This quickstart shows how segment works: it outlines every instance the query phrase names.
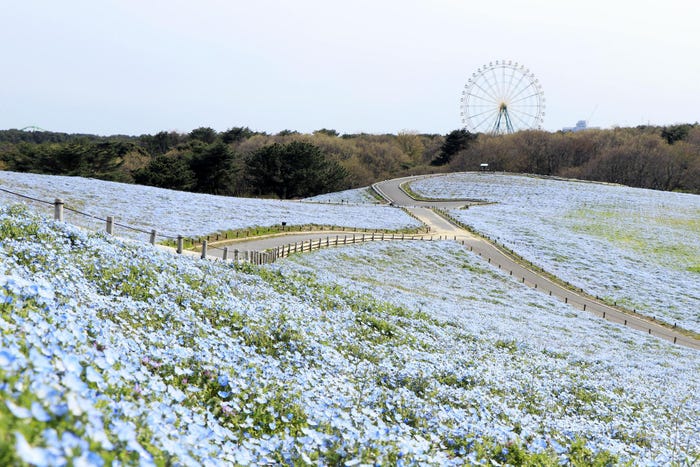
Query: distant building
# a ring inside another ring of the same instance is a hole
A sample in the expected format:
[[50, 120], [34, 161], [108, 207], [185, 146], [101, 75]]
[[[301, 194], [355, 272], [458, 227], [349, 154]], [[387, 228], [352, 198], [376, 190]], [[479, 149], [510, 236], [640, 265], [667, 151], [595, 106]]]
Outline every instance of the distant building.
[[574, 127], [566, 127], [561, 130], [564, 132], [575, 132], [582, 131], [588, 129], [587, 122], [584, 120], [579, 120]]

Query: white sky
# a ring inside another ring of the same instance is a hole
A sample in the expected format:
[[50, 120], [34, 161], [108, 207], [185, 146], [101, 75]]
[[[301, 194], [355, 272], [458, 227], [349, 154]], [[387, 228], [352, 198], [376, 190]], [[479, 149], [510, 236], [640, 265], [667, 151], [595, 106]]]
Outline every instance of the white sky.
[[598, 127], [680, 123], [700, 121], [700, 3], [696, 0], [545, 0], [374, 0], [245, 0], [0, 0], [0, 39], [3, 43], [0, 70], [0, 130], [35, 125], [48, 130], [105, 134], [137, 134], [171, 130], [186, 132], [203, 125], [221, 131], [238, 125], [273, 133], [286, 128], [306, 132], [331, 127], [342, 133], [414, 131], [443, 134], [460, 127], [459, 99], [467, 78], [480, 66], [498, 59], [514, 60], [529, 67], [541, 81], [547, 102], [544, 128], [550, 131], [573, 125], [581, 118]]

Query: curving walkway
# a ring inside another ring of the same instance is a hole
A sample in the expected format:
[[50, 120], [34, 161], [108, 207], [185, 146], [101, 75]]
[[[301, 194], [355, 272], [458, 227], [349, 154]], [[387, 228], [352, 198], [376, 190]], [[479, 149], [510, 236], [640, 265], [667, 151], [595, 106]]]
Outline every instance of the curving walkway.
[[[445, 210], [456, 209], [479, 203], [475, 200], [420, 200], [412, 198], [402, 189], [401, 185], [426, 177], [439, 175], [406, 177], [375, 183], [372, 188], [394, 206], [404, 208], [430, 228], [429, 239], [443, 238], [457, 241], [489, 263], [528, 286], [565, 302], [574, 307], [594, 314], [607, 320], [672, 342], [676, 344], [700, 350], [700, 340], [686, 334], [681, 331], [661, 324], [649, 318], [618, 307], [612, 307], [584, 293], [573, 290], [548, 278], [545, 274], [529, 268], [507, 252], [483, 238], [472, 233], [456, 225], [436, 212], [435, 208]], [[297, 242], [315, 242], [337, 236], [341, 238], [361, 234], [361, 232], [315, 232], [288, 234], [227, 243], [241, 250], [268, 250], [278, 248]], [[221, 257], [221, 250], [212, 249], [209, 255]]]
[[424, 175], [384, 181], [374, 185], [375, 190], [388, 200], [396, 205], [404, 207], [418, 218], [431, 227], [431, 232], [446, 235], [460, 241], [472, 251], [507, 274], [515, 277], [523, 283], [551, 296], [558, 298], [574, 307], [590, 312], [610, 321], [665, 339], [680, 345], [700, 350], [700, 340], [694, 338], [667, 326], [658, 323], [649, 318], [618, 307], [613, 307], [581, 292], [577, 292], [553, 281], [541, 273], [529, 268], [495, 245], [457, 226], [436, 213], [432, 208], [447, 209], [456, 209], [470, 204], [470, 200], [453, 201], [427, 200], [417, 200], [412, 198], [401, 188], [402, 184], [423, 178]]

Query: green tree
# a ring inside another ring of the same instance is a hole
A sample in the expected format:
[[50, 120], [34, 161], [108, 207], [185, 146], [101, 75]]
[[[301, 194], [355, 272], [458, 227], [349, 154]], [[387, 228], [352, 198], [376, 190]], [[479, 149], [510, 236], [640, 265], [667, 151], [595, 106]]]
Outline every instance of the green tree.
[[163, 131], [153, 135], [141, 135], [139, 138], [142, 146], [150, 155], [159, 155], [167, 153], [171, 149], [173, 148], [182, 141], [183, 137], [175, 132], [167, 132]]
[[311, 196], [317, 194], [336, 190], [340, 188], [347, 175], [346, 170], [336, 162], [325, 157], [321, 150], [317, 146], [305, 142], [295, 141], [284, 145], [277, 143], [263, 147], [254, 152], [246, 161], [246, 178], [251, 188], [251, 194], [268, 195], [273, 194], [280, 198], [291, 198]]
[[133, 176], [136, 183], [146, 185], [164, 188], [186, 191], [192, 191], [196, 185], [196, 178], [194, 173], [190, 168], [190, 162], [188, 157], [183, 154], [178, 154], [174, 155], [161, 155], [154, 157], [145, 168], [134, 171]]
[[340, 135], [339, 134], [336, 130], [332, 129], [329, 129], [323, 128], [313, 132], [314, 135], [320, 134], [328, 136], [336, 137]]
[[190, 160], [190, 168], [194, 175], [196, 182], [194, 189], [199, 192], [222, 195], [234, 195], [236, 187], [236, 176], [239, 170], [236, 164], [237, 159], [235, 155], [224, 142], [217, 142], [215, 143], [198, 149]]
[[442, 146], [439, 154], [431, 163], [431, 165], [436, 166], [444, 165], [450, 162], [453, 156], [462, 150], [466, 149], [472, 141], [476, 140], [478, 134], [473, 134], [465, 129], [459, 129], [453, 131], [446, 135], [445, 140]]
[[693, 127], [693, 125], [687, 124], [680, 124], [666, 127], [662, 128], [661, 137], [665, 139], [669, 145], [673, 144], [677, 141], [681, 141], [686, 139], [690, 131]]
[[200, 127], [193, 130], [189, 133], [190, 140], [196, 141], [200, 141], [206, 144], [211, 144], [217, 139], [217, 135], [216, 131], [211, 128], [207, 127]]
[[229, 144], [241, 141], [249, 138], [255, 134], [255, 133], [247, 127], [235, 127], [225, 131], [220, 134], [221, 138], [224, 143]]

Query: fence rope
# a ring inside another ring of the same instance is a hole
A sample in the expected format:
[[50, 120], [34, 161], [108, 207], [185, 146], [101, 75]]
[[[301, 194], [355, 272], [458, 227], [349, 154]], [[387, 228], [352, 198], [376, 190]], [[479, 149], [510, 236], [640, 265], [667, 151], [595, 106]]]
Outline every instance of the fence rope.
[[31, 200], [36, 202], [45, 203], [51, 205], [55, 204], [54, 203], [49, 201], [42, 200], [18, 193], [2, 188], [0, 188], [0, 191], [2, 191], [19, 197]]
[[[4, 188], [0, 188], [0, 191], [19, 197], [33, 201], [50, 205], [55, 205], [55, 202], [36, 198], [12, 191]], [[107, 221], [107, 219], [69, 207], [64, 204], [63, 209], [86, 217], [105, 222]], [[153, 232], [126, 224], [114, 222], [114, 225], [130, 230], [150, 235]], [[179, 237], [166, 234], [156, 233], [156, 236], [174, 240]]]

